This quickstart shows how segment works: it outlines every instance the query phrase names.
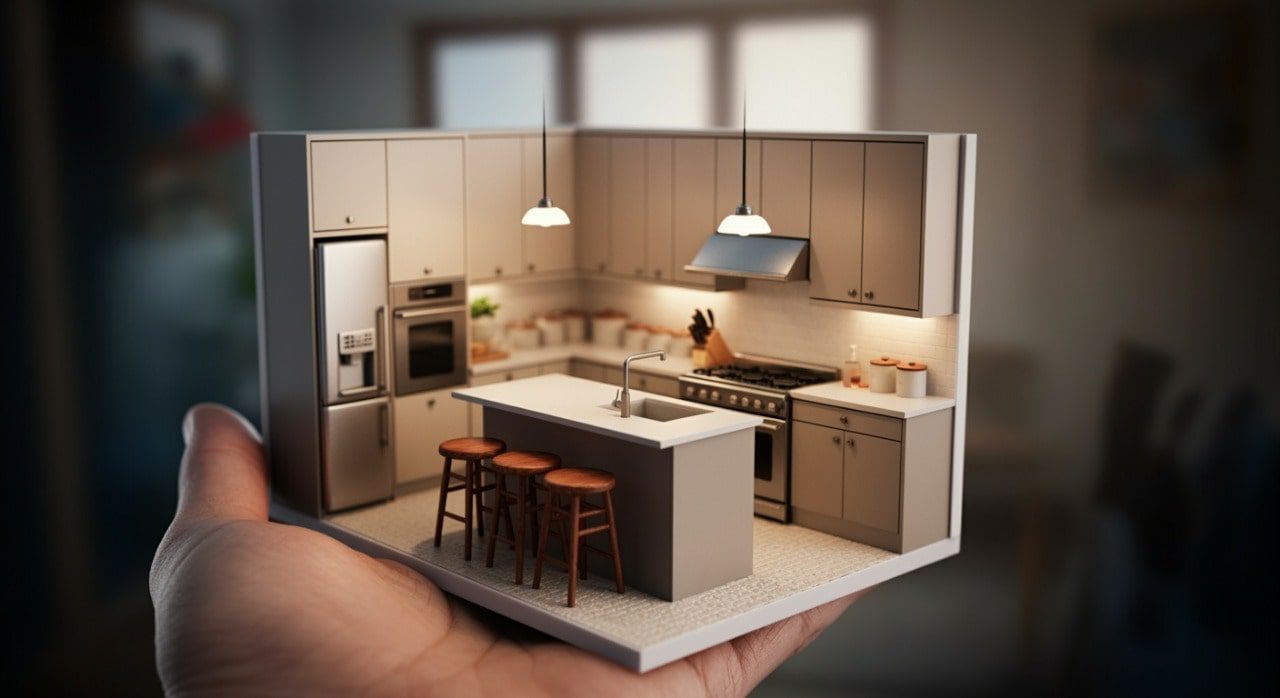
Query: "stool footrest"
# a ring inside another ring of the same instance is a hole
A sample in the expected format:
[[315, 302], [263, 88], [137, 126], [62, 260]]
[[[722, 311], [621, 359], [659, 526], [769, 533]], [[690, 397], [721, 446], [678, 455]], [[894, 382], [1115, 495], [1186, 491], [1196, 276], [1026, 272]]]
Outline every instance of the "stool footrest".
[[596, 526], [579, 530], [579, 537], [590, 535], [596, 533], [609, 530], [610, 527], [607, 523], [602, 525]]

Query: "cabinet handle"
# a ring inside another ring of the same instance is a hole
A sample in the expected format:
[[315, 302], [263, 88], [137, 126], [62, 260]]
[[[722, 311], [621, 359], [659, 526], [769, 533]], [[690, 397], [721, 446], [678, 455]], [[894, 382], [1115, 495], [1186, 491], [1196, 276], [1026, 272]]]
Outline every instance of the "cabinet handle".
[[662, 270], [660, 269], [655, 269], [653, 272], [653, 276], [656, 278], [661, 278], [662, 276]]
[[598, 270], [602, 272], [606, 270], [606, 264], [602, 262], [598, 264]]
[[856, 297], [857, 295], [857, 290], [852, 288], [847, 290], [847, 295], [851, 297]]
[[855, 440], [851, 437], [849, 438], [848, 438], [846, 442], [848, 446], [852, 447], [856, 446]]
[[428, 408], [433, 408], [436, 404], [436, 399], [432, 398], [434, 399], [428, 399], [427, 404]]
[[840, 416], [839, 417], [839, 421], [843, 424], [848, 424], [849, 419], [847, 415], [842, 415]]
[[354, 216], [349, 215], [345, 217], [345, 222], [349, 224], [353, 223], [355, 219]]
[[840, 441], [840, 436], [833, 436], [832, 439], [833, 444], [839, 445]]
[[507, 373], [505, 379], [505, 380], [510, 381], [514, 379], [513, 373]]
[[531, 272], [535, 271], [535, 264], [530, 262], [527, 266], [528, 271]]
[[499, 267], [495, 267], [495, 275], [499, 275], [500, 276], [503, 272], [503, 270], [501, 266], [497, 266]]
[[432, 272], [432, 268], [428, 267], [424, 267], [422, 271], [424, 275], [430, 275]]
[[863, 293], [865, 298], [869, 300], [874, 298], [874, 292], [869, 290], [868, 290]]
[[636, 268], [634, 273], [638, 276], [643, 276], [644, 272], [643, 268]]

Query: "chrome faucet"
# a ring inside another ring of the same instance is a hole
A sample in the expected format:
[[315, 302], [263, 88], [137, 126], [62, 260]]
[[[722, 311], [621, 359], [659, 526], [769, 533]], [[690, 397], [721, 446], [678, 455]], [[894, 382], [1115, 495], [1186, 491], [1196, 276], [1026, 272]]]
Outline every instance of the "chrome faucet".
[[656, 357], [665, 362], [665, 351], [657, 350], [628, 356], [623, 362], [623, 384], [621, 389], [616, 395], [612, 405], [620, 409], [620, 416], [624, 418], [630, 418], [631, 406], [629, 383], [629, 366], [632, 361], [637, 360]]

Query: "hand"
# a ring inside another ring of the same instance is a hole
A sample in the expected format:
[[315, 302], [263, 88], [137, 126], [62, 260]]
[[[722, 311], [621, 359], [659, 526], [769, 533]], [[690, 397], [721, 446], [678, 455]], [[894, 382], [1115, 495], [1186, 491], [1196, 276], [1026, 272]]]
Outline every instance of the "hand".
[[170, 693], [286, 694], [369, 693], [524, 695], [745, 694], [783, 661], [802, 649], [845, 610], [854, 597], [841, 599], [642, 675], [570, 646], [553, 641], [516, 638], [526, 632], [498, 633], [480, 609], [447, 595], [418, 573], [396, 562], [369, 557], [315, 531], [268, 521], [268, 478], [259, 436], [243, 418], [226, 408], [199, 404], [188, 413], [182, 428], [187, 447], [182, 463], [177, 513], [152, 562], [150, 589], [155, 608], [158, 673]]

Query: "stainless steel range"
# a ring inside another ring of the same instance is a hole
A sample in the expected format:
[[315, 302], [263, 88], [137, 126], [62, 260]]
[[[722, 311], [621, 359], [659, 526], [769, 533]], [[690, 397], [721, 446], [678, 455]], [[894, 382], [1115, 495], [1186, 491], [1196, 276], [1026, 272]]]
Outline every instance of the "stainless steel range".
[[679, 378], [681, 397], [688, 400], [761, 415], [766, 419], [756, 432], [755, 466], [755, 514], [784, 522], [789, 520], [790, 469], [789, 418], [791, 410], [789, 390], [812, 384], [833, 381], [839, 378], [838, 370], [827, 367], [788, 363], [762, 357], [738, 354], [733, 364], [697, 369]]

